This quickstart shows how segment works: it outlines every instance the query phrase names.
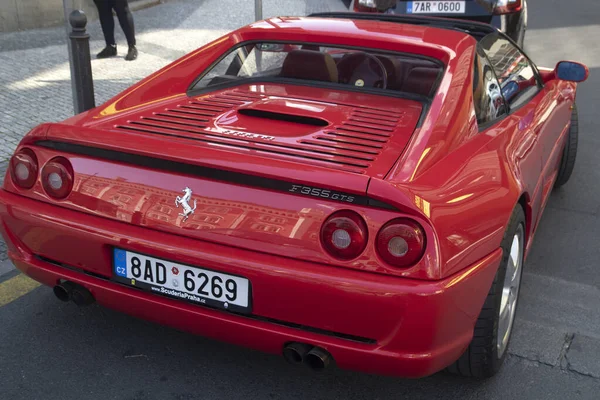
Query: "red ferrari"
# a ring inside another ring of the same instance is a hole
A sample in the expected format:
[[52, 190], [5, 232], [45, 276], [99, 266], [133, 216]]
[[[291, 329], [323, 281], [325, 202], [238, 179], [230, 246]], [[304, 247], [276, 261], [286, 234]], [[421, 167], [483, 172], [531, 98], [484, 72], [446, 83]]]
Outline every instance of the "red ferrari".
[[482, 377], [493, 376], [505, 359], [515, 317], [524, 262], [550, 192], [568, 180], [575, 161], [577, 142], [576, 84], [587, 79], [588, 68], [575, 62], [561, 62], [553, 69], [538, 68], [509, 38], [491, 26], [467, 21], [392, 15], [342, 13], [259, 21], [222, 37], [167, 66], [102, 105], [63, 122], [39, 125], [25, 136], [12, 157], [0, 197], [1, 230], [15, 266], [28, 276], [51, 287], [58, 299], [82, 305], [93, 302], [161, 324], [283, 356], [291, 363], [321, 369], [334, 364], [341, 368], [402, 377], [423, 377], [444, 369], [464, 375]]

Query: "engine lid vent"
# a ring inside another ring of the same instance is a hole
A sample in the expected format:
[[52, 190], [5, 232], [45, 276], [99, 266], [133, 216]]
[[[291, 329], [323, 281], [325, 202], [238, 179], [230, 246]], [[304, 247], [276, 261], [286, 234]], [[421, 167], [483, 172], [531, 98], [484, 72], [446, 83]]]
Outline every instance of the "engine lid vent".
[[[244, 153], [250, 152], [270, 158], [280, 158], [338, 169], [360, 174], [366, 173], [383, 159], [389, 167], [398, 157], [412, 133], [420, 115], [420, 104], [408, 100], [394, 99], [401, 105], [406, 102], [407, 107], [387, 109], [360, 105], [340, 104], [282, 97], [278, 94], [271, 96], [238, 89], [231, 89], [215, 94], [176, 102], [122, 121], [114, 127], [119, 130], [141, 132], [171, 137], [180, 140], [189, 140], [200, 145], [210, 145]], [[378, 176], [382, 176], [390, 168], [381, 167]]]

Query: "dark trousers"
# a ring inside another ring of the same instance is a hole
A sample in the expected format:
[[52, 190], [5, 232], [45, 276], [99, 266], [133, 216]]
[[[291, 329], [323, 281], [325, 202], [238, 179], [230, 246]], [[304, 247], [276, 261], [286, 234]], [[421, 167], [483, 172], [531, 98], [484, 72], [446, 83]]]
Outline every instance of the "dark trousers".
[[136, 44], [135, 38], [133, 17], [128, 5], [127, 0], [93, 0], [98, 10], [100, 22], [105, 39], [107, 45], [116, 45], [114, 34], [115, 26], [112, 11], [114, 9], [117, 15], [121, 27], [127, 39], [128, 45], [132, 46]]

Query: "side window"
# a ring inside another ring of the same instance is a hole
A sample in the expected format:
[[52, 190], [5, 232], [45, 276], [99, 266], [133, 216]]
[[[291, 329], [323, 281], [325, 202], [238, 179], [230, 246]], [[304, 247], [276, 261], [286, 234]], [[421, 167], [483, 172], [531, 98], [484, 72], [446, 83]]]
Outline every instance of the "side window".
[[480, 41], [480, 45], [490, 62], [494, 70], [500, 84], [501, 90], [511, 109], [515, 109], [525, 104], [537, 94], [540, 88], [538, 75], [531, 62], [519, 49], [508, 40], [498, 34], [494, 33], [485, 37]]
[[486, 124], [490, 123], [507, 113], [504, 99], [501, 92], [500, 85], [494, 73], [493, 68], [483, 54], [478, 52], [475, 57], [474, 68], [473, 97], [475, 112], [477, 117], [477, 121], [480, 126]]

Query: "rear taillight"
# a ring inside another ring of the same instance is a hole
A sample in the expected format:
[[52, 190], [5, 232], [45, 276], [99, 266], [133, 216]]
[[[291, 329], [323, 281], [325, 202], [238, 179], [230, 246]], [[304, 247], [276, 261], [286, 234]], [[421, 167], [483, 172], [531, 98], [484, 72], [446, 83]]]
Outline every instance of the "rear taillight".
[[353, 9], [357, 12], [376, 12], [377, 10], [375, 0], [355, 0]]
[[384, 261], [393, 266], [405, 268], [413, 265], [421, 259], [425, 249], [425, 234], [421, 226], [417, 223], [409, 219], [400, 218], [391, 221], [384, 225], [377, 235], [376, 242], [376, 246], [378, 254]]
[[38, 165], [37, 158], [32, 150], [24, 148], [11, 157], [10, 168], [10, 174], [15, 185], [24, 189], [30, 189], [35, 183], [38, 173]]
[[515, 13], [521, 11], [523, 4], [522, 0], [498, 0], [498, 1], [494, 10], [494, 14], [500, 15], [505, 14]]
[[321, 241], [323, 246], [328, 253], [334, 257], [343, 260], [348, 260], [356, 258], [362, 253], [366, 246], [368, 236], [366, 224], [360, 215], [352, 211], [344, 210], [332, 214], [325, 222], [321, 230]]
[[55, 157], [45, 164], [42, 169], [41, 178], [42, 184], [45, 191], [49, 196], [55, 199], [63, 199], [67, 197], [71, 191], [73, 186], [73, 170], [69, 161], [62, 157]]

